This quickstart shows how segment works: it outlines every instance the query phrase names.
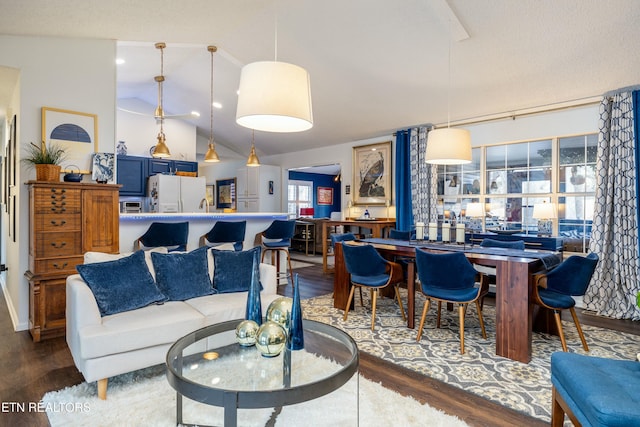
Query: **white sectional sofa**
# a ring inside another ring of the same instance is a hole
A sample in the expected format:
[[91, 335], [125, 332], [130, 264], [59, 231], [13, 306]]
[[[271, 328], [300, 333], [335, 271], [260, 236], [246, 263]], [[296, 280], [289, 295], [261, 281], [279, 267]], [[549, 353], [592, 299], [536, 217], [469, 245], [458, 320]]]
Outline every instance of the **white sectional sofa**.
[[[87, 382], [98, 381], [98, 397], [105, 399], [109, 377], [163, 363], [169, 348], [177, 339], [197, 329], [223, 321], [244, 318], [246, 308], [247, 292], [222, 293], [202, 296], [180, 301], [168, 301], [110, 315], [103, 315], [90, 287], [78, 273], [67, 278], [66, 302], [66, 339], [75, 363]], [[275, 267], [267, 264], [259, 264], [260, 280], [263, 287], [261, 294], [262, 312], [266, 313], [267, 306], [278, 297]], [[153, 266], [148, 253], [146, 260], [154, 278]], [[96, 253], [86, 253], [85, 264], [91, 262], [88, 258], [95, 257]], [[117, 255], [101, 254], [107, 258], [116, 259]], [[211, 264], [210, 273], [213, 278]]]

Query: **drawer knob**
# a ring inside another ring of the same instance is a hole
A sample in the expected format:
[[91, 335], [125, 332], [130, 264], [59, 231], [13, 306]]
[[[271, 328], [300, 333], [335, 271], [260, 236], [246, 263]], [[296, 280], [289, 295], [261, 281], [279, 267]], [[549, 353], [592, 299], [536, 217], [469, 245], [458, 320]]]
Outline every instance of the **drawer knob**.
[[53, 263], [53, 267], [57, 269], [63, 269], [67, 267], [68, 263], [66, 262], [61, 265], [60, 265], [57, 263]]
[[66, 224], [66, 220], [61, 220], [63, 221], [58, 222], [54, 220], [52, 220], [51, 223], [54, 226], [62, 226]]
[[59, 244], [54, 243], [56, 242], [52, 242], [51, 245], [52, 246], [57, 249], [64, 248], [62, 247], [66, 246], [66, 242], [62, 242]]
[[55, 207], [51, 207], [51, 211], [53, 211], [55, 213], [60, 213], [66, 211], [66, 207], [65, 209], [64, 207], [58, 208], [54, 206]]

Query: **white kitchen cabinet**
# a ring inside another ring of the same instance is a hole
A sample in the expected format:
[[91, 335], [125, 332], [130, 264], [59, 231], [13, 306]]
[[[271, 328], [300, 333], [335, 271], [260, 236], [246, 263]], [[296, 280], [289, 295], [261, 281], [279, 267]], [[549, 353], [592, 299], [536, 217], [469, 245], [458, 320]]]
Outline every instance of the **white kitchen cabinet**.
[[237, 170], [236, 184], [237, 196], [237, 212], [282, 212], [281, 168], [276, 166], [263, 165], [259, 167], [244, 167]]

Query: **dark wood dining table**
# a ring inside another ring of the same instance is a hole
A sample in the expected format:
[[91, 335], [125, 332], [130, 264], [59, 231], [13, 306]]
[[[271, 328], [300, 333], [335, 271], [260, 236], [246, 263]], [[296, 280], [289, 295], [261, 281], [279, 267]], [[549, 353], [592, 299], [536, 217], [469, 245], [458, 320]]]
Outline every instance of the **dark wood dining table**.
[[[407, 260], [407, 288], [408, 292], [407, 311], [407, 326], [411, 329], [415, 328], [415, 281], [416, 275], [414, 259], [416, 247], [433, 252], [463, 251], [472, 263], [496, 268], [496, 355], [525, 363], [530, 362], [533, 324], [533, 306], [530, 301], [534, 274], [543, 272], [562, 261], [561, 254], [546, 251], [512, 250], [488, 250], [479, 246], [461, 245], [430, 244], [388, 239], [363, 239], [349, 244], [371, 244], [387, 259], [402, 257]], [[346, 305], [350, 288], [349, 275], [343, 260], [341, 244], [336, 244], [335, 251], [334, 307], [344, 309]]]

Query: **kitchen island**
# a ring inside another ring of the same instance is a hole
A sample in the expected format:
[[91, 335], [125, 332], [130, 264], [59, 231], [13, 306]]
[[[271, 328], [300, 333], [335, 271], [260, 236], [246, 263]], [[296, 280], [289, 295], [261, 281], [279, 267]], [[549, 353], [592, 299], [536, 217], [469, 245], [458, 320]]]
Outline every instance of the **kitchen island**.
[[289, 216], [285, 213], [272, 212], [252, 213], [214, 213], [121, 213], [119, 226], [120, 240], [120, 253], [131, 252], [134, 248], [134, 243], [148, 228], [152, 222], [189, 222], [189, 233], [187, 249], [192, 250], [199, 247], [199, 238], [208, 232], [217, 221], [247, 221], [244, 245], [245, 250], [253, 247], [257, 234], [261, 233], [275, 220], [286, 220]]

